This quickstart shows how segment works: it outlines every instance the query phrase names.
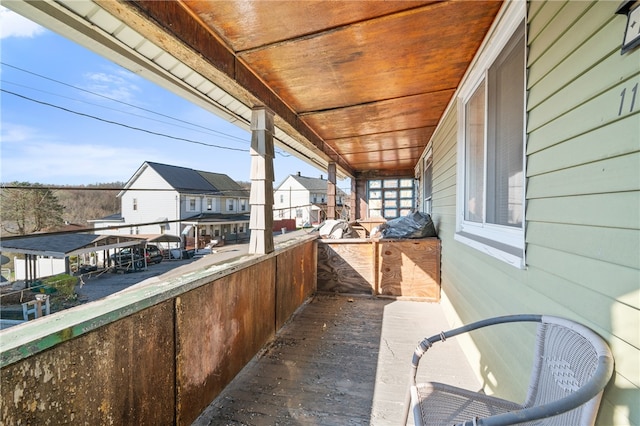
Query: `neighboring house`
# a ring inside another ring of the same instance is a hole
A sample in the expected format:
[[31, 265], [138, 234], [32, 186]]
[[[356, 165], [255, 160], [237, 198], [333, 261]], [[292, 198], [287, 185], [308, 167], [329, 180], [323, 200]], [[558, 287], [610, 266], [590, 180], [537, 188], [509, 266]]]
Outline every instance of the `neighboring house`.
[[[640, 192], [640, 97], [636, 97], [640, 82], [640, 49], [621, 54], [622, 32], [626, 17], [615, 14], [620, 2], [569, 2], [507, 2], [459, 87], [415, 170], [421, 181], [422, 209], [430, 211], [442, 242], [442, 304], [452, 324], [457, 325], [492, 316], [528, 312], [566, 316], [592, 327], [608, 341], [615, 356], [615, 374], [603, 397], [598, 425], [639, 424], [640, 349]], [[531, 335], [504, 335], [510, 353], [500, 353], [482, 338], [464, 341], [465, 352], [491, 390], [512, 399], [523, 396], [520, 383], [525, 382], [531, 355], [520, 350]]]
[[[299, 172], [295, 175], [290, 175], [274, 190], [274, 220], [287, 219], [295, 219], [297, 227], [308, 225], [317, 225], [326, 219], [327, 201], [327, 189], [328, 181], [322, 177], [318, 178], [304, 177]], [[348, 219], [348, 194], [336, 187], [336, 212], [339, 217]]]
[[188, 168], [151, 162], [145, 162], [128, 181], [123, 189], [118, 195], [121, 201], [121, 214], [92, 221], [97, 228], [118, 226], [117, 230], [111, 229], [97, 232], [128, 234], [168, 234], [182, 237], [184, 246], [201, 248], [213, 239], [223, 239], [230, 242], [247, 239], [249, 234], [249, 192], [225, 174], [199, 171]]

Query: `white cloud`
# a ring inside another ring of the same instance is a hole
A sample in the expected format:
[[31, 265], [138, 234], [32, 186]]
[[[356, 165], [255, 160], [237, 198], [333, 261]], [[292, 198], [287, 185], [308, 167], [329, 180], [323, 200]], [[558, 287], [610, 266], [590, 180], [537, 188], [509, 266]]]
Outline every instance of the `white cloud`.
[[84, 88], [89, 91], [105, 97], [129, 103], [136, 99], [136, 95], [141, 93], [141, 89], [133, 80], [130, 75], [115, 71], [115, 73], [108, 73], [100, 72], [86, 73], [84, 76], [87, 82]]
[[2, 161], [0, 182], [21, 181], [36, 182], [48, 184], [86, 184], [127, 180], [149, 155], [149, 151], [141, 148], [131, 148], [119, 145], [109, 146], [88, 143], [60, 142], [48, 135], [41, 134], [29, 128], [3, 123], [2, 134]]
[[14, 142], [21, 142], [33, 138], [37, 132], [35, 129], [25, 126], [8, 123], [2, 123], [2, 126], [0, 126], [0, 140], [2, 141], [3, 145]]
[[47, 31], [43, 27], [0, 5], [0, 39], [12, 37], [32, 38]]

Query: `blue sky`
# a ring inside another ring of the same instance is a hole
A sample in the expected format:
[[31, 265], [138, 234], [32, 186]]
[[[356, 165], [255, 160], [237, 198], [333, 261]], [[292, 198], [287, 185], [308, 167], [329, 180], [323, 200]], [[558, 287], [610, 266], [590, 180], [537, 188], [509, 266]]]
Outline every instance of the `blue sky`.
[[[76, 185], [122, 181], [127, 181], [145, 160], [226, 174], [238, 181], [250, 181], [249, 133], [233, 125], [86, 49], [0, 6], [0, 57], [2, 62], [0, 70], [0, 132], [0, 181], [6, 183], [16, 181], [38, 182], [45, 184]], [[288, 175], [300, 171], [302, 175], [314, 177], [327, 176], [326, 171], [317, 169], [277, 148], [274, 185], [278, 185]], [[188, 139], [196, 144], [176, 139]]]

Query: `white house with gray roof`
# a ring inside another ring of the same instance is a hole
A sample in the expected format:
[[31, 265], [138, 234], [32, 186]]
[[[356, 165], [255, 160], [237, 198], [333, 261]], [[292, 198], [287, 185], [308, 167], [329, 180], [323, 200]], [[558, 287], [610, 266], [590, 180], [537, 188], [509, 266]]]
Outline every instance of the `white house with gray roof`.
[[224, 174], [200, 171], [188, 168], [145, 161], [126, 184], [124, 188], [118, 195], [121, 202], [121, 212], [119, 216], [112, 216], [92, 221], [96, 228], [110, 227], [110, 229], [96, 231], [101, 233], [140, 234], [168, 234], [183, 237], [183, 245], [201, 248], [213, 239], [224, 239], [229, 242], [247, 240], [249, 231], [249, 192], [228, 176]]
[[[289, 219], [295, 219], [298, 227], [305, 225], [315, 226], [326, 220], [327, 198], [327, 189], [328, 181], [321, 174], [320, 178], [315, 178], [303, 176], [299, 173], [289, 176], [274, 190], [274, 220]], [[348, 219], [348, 194], [336, 187], [336, 206], [337, 214], [344, 219]]]

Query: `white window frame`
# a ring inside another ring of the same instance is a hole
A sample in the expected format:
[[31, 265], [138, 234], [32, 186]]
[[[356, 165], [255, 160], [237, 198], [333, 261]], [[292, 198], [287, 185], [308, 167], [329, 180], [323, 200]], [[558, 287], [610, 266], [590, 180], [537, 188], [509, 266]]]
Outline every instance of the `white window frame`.
[[526, 2], [509, 2], [505, 11], [499, 18], [489, 37], [483, 45], [482, 52], [474, 61], [463, 81], [458, 92], [458, 124], [456, 231], [454, 236], [455, 240], [470, 246], [491, 256], [521, 269], [526, 268], [525, 249], [525, 227], [526, 223], [525, 212], [526, 174], [526, 83], [527, 33], [525, 25], [525, 49], [524, 90], [523, 143], [523, 153], [522, 164], [524, 187], [522, 198], [522, 225], [518, 228], [487, 223], [472, 222], [465, 220], [465, 211], [466, 207], [465, 198], [465, 146], [465, 106], [480, 84], [486, 81], [488, 71], [517, 30], [526, 22]]
[[[427, 152], [422, 161], [422, 192], [421, 190], [423, 208], [423, 212], [430, 215], [432, 214], [433, 204], [433, 149], [431, 145], [427, 148]], [[431, 170], [427, 176], [427, 170]], [[430, 191], [427, 191], [428, 187]]]
[[[197, 212], [198, 210], [198, 198], [189, 196], [187, 197], [186, 198], [186, 203], [185, 210], [188, 212]], [[192, 202], [194, 203], [192, 208]]]
[[[407, 177], [385, 178], [369, 179], [366, 184], [367, 192], [367, 213], [368, 217], [382, 217], [388, 220], [408, 215], [415, 207], [417, 187], [415, 177]], [[407, 201], [411, 205], [404, 205]], [[407, 192], [411, 193], [408, 195], [404, 194]]]

